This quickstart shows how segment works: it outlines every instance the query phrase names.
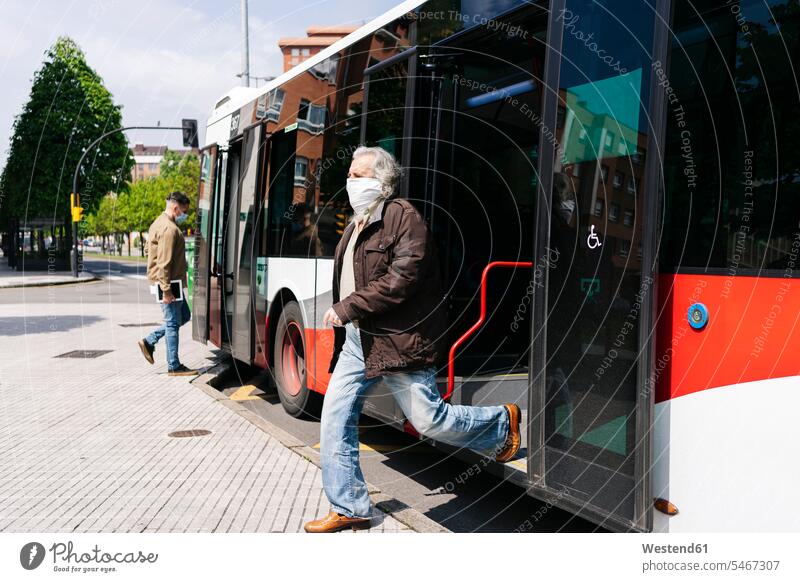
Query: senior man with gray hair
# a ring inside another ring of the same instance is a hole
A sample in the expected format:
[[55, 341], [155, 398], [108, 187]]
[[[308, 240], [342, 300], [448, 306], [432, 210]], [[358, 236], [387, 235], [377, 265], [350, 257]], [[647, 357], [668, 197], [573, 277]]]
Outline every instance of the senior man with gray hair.
[[382, 378], [408, 419], [420, 434], [449, 444], [486, 452], [502, 463], [512, 459], [520, 447], [520, 408], [514, 404], [486, 407], [456, 406], [443, 402], [436, 384], [436, 362], [447, 323], [441, 281], [432, 237], [421, 215], [409, 201], [395, 197], [395, 190], [401, 171], [392, 154], [378, 147], [361, 147], [355, 150], [347, 179], [347, 193], [355, 217], [345, 230], [334, 254], [333, 305], [323, 316], [324, 325], [334, 325], [335, 340], [330, 369], [332, 374], [325, 397], [321, 422], [321, 457], [324, 489], [333, 509], [326, 517], [305, 524], [306, 532], [321, 533], [370, 528], [371, 505], [359, 460], [358, 423], [366, 390]]

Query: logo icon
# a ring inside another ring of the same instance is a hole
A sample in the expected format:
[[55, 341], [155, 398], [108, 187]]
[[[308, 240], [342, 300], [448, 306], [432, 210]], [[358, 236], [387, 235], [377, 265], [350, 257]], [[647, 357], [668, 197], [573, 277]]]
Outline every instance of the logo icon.
[[29, 542], [23, 546], [20, 552], [20, 562], [23, 568], [27, 570], [34, 570], [42, 563], [45, 557], [45, 549], [43, 545], [37, 542]]
[[594, 249], [602, 246], [602, 242], [600, 241], [599, 237], [595, 232], [595, 225], [591, 225], [590, 233], [587, 239], [587, 244], [590, 249]]

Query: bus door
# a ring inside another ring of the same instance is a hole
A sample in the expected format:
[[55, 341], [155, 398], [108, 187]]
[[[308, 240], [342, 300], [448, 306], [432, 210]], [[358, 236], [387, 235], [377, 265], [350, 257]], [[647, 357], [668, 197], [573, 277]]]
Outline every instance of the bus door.
[[551, 12], [551, 51], [546, 76], [548, 87], [542, 133], [552, 146], [543, 149], [540, 164], [541, 184], [537, 214], [536, 257], [546, 257], [542, 292], [535, 292], [533, 327], [545, 331], [534, 336], [531, 354], [532, 383], [529, 440], [529, 478], [545, 497], [598, 523], [617, 529], [648, 530], [652, 525], [649, 471], [652, 389], [651, 340], [657, 205], [657, 162], [661, 129], [662, 92], [654, 90], [653, 62], [665, 51], [664, 31], [655, 31], [658, 19], [649, 3], [632, 3], [625, 0], [567, 0]]
[[[536, 121], [541, 116], [543, 68], [546, 50], [547, 12], [542, 5], [530, 5], [495, 22], [495, 26], [478, 26], [435, 47], [421, 60], [420, 70], [430, 71], [430, 76], [421, 75], [417, 91], [418, 110], [430, 109], [430, 118], [415, 126], [415, 142], [428, 143], [427, 165], [434, 170], [427, 174], [426, 195], [431, 201], [429, 213], [435, 238], [439, 241], [443, 274], [449, 286], [448, 307], [453, 326], [451, 344], [479, 319], [482, 276], [487, 266], [494, 262], [515, 263], [519, 266], [497, 268], [487, 273], [487, 321], [456, 354], [455, 373], [461, 376], [527, 375], [530, 334], [528, 305], [532, 255], [540, 137]], [[527, 378], [523, 378], [510, 394], [487, 385], [486, 389], [498, 402], [477, 398], [468, 403], [501, 404], [503, 396], [527, 409]], [[433, 139], [423, 140], [425, 127]], [[510, 376], [502, 383], [510, 388]], [[509, 30], [525, 31], [515, 36]]]
[[[449, 357], [441, 373], [440, 390], [452, 391], [450, 403], [466, 405], [497, 405], [512, 402], [519, 405], [523, 413], [523, 432], [528, 420], [531, 281], [540, 138], [537, 120], [541, 119], [548, 16], [543, 5], [528, 5], [493, 22], [493, 26], [476, 26], [431, 47], [419, 48], [414, 96], [409, 171], [409, 198], [420, 200], [434, 237], [446, 292], [445, 303], [449, 319], [448, 336], [444, 342], [446, 357], [455, 344], [451, 379]], [[520, 481], [526, 478], [525, 449], [508, 467]], [[464, 336], [482, 316], [482, 287], [486, 287], [485, 320], [470, 336]], [[522, 31], [516, 35], [507, 34], [509, 30]]]
[[255, 281], [256, 265], [254, 261], [256, 236], [255, 225], [259, 187], [260, 150], [263, 144], [262, 139], [263, 126], [259, 123], [244, 130], [241, 142], [241, 159], [236, 201], [230, 205], [234, 213], [229, 215], [231, 251], [226, 257], [229, 261], [227, 269], [234, 275], [231, 287], [233, 298], [232, 305], [226, 305], [228, 317], [231, 328], [231, 350], [234, 357], [241, 361], [251, 363], [253, 359], [253, 338]]
[[209, 338], [213, 344], [219, 347], [230, 347], [233, 307], [234, 262], [236, 249], [235, 239], [236, 221], [229, 218], [237, 215], [237, 190], [239, 181], [241, 152], [241, 140], [232, 143], [220, 153], [219, 181], [214, 212], [211, 243], [211, 279], [209, 297]]
[[255, 208], [253, 243], [251, 271], [251, 299], [253, 303], [251, 311], [254, 318], [253, 325], [253, 363], [258, 366], [264, 368], [268, 367], [267, 346], [267, 329], [266, 325], [267, 313], [267, 255], [266, 248], [267, 238], [264, 231], [267, 207], [267, 189], [268, 163], [271, 146], [271, 133], [267, 131], [267, 124], [262, 124], [260, 131], [260, 145], [255, 160], [251, 164], [258, 163], [257, 185], [254, 204]]
[[193, 278], [193, 312], [192, 323], [193, 339], [206, 343], [209, 335], [208, 322], [210, 271], [210, 240], [217, 171], [217, 157], [218, 149], [215, 144], [202, 151], [201, 174], [198, 189], [198, 199], [196, 213], [197, 220], [196, 224]]
[[229, 147], [221, 152], [219, 168], [220, 179], [214, 208], [211, 241], [211, 279], [209, 295], [209, 339], [218, 347], [228, 347], [234, 357], [242, 361], [251, 362], [253, 358], [253, 346], [252, 319], [255, 269], [253, 263], [255, 239], [254, 234], [254, 224], [259, 196], [259, 152], [262, 145], [262, 130], [260, 124], [244, 130], [243, 137], [230, 143]]

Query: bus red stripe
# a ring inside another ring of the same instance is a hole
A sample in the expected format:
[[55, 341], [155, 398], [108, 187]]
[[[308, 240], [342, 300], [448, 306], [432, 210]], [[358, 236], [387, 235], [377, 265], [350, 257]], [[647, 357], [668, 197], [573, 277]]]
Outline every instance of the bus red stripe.
[[[659, 277], [659, 302], [655, 372], [656, 376], [656, 402], [663, 401], [703, 390], [746, 382], [796, 375], [800, 373], [800, 358], [796, 357], [800, 341], [800, 281], [788, 278], [765, 278], [737, 276], [681, 275], [665, 274]], [[697, 301], [706, 305], [710, 320], [703, 330], [693, 330], [688, 323], [687, 314], [689, 306]]]

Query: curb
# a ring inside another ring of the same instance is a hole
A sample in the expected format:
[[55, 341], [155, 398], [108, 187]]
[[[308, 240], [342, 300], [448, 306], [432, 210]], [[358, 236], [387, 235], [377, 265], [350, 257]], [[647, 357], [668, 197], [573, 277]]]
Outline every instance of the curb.
[[[238, 402], [232, 400], [212, 386], [211, 382], [229, 373], [232, 367], [229, 361], [217, 364], [191, 382], [214, 400], [241, 416], [266, 433], [277, 440], [285, 447], [320, 468], [321, 464], [319, 452], [310, 447], [283, 429], [263, 418]], [[377, 487], [367, 482], [368, 491], [376, 507], [417, 533], [452, 533], [451, 531], [413, 508], [396, 499], [385, 494]]]
[[43, 287], [80, 284], [98, 281], [102, 278], [87, 271], [82, 272], [87, 273], [87, 277], [81, 277], [76, 280], [75, 279], [50, 281], [45, 281], [16, 284], [4, 284], [0, 281], [0, 289], [24, 288]]

